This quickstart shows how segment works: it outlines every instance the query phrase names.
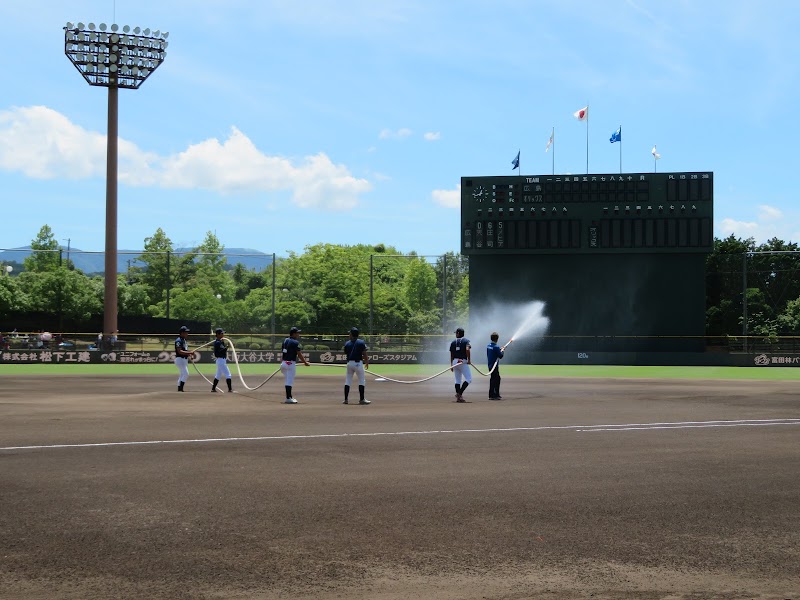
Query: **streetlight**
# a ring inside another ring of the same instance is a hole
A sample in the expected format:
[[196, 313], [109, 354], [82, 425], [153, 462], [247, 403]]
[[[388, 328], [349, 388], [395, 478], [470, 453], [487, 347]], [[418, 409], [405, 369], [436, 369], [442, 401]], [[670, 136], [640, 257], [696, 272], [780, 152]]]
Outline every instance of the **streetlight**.
[[71, 238], [66, 238], [67, 244], [67, 267], [69, 270], [70, 266], [70, 250]]
[[6, 276], [8, 276], [10, 277], [13, 270], [13, 266], [9, 265], [6, 265], [5, 268]]
[[99, 25], [67, 22], [65, 29], [65, 53], [72, 63], [90, 85], [108, 88], [107, 172], [106, 179], [106, 209], [103, 330], [109, 332], [117, 331], [117, 183], [118, 117], [118, 88], [137, 89], [164, 60], [166, 53], [168, 32], [142, 30], [138, 27], [123, 26], [120, 34], [118, 24], [107, 26], [104, 22]]

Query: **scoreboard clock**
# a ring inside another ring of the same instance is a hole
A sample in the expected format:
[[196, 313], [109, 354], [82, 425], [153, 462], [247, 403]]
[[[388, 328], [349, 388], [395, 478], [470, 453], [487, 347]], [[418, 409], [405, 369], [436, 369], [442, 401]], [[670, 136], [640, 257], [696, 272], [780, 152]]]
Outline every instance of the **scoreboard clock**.
[[466, 177], [461, 178], [461, 253], [467, 255], [514, 254], [691, 253], [710, 253], [713, 249], [713, 172], [679, 172], [665, 173]]

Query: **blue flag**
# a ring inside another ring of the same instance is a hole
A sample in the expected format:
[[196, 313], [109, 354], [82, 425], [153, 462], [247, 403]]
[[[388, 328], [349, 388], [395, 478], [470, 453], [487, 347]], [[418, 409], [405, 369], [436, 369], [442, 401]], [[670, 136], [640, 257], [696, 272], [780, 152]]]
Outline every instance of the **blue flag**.
[[519, 168], [520, 155], [520, 151], [519, 150], [516, 156], [512, 161], [512, 166], [513, 166], [512, 170]]
[[611, 135], [610, 139], [610, 143], [621, 142], [622, 138], [621, 137], [621, 126]]

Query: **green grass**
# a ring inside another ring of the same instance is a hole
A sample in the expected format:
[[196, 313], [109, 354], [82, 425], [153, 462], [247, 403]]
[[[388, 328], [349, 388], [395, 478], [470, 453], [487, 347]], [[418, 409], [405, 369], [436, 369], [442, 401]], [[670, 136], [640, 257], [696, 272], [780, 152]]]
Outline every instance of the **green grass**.
[[[800, 367], [708, 367], [686, 366], [613, 366], [591, 365], [502, 365], [502, 377], [614, 378], [631, 379], [699, 379], [732, 380], [748, 379], [753, 380], [800, 380]], [[9, 376], [54, 375], [173, 375], [178, 372], [173, 364], [142, 365], [135, 364], [115, 365], [44, 365], [40, 364], [22, 365], [0, 364], [0, 378]], [[430, 376], [445, 369], [447, 365], [378, 365], [371, 365], [369, 372], [394, 377], [418, 378]], [[301, 365], [297, 367], [299, 376], [343, 375], [343, 368], [331, 366], [313, 366], [307, 369]], [[269, 375], [278, 368], [277, 364], [242, 365], [242, 375]], [[198, 366], [205, 375], [213, 375], [215, 366], [209, 362]], [[236, 376], [236, 364], [230, 364], [231, 371]], [[479, 365], [483, 372], [487, 371], [484, 365]], [[190, 374], [195, 372], [190, 366]]]

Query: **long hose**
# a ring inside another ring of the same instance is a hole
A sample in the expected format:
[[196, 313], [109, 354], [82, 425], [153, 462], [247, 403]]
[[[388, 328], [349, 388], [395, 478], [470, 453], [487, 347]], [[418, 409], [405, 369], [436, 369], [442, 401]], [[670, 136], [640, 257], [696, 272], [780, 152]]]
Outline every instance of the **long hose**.
[[[237, 352], [233, 343], [229, 338], [223, 337], [222, 339], [229, 343], [236, 366], [239, 379], [244, 388], [250, 391], [256, 391], [272, 379], [281, 370], [279, 368], [271, 374], [262, 382], [254, 387], [248, 386], [244, 379], [242, 374]], [[435, 374], [425, 378], [416, 380], [398, 380], [366, 369], [364, 374], [368, 374], [378, 379], [384, 380], [400, 384], [414, 384], [426, 382], [453, 370], [453, 366], [451, 366]], [[489, 376], [499, 366], [499, 359], [497, 359], [491, 369], [486, 373], [482, 372], [475, 364], [470, 364], [481, 376]], [[313, 366], [322, 366], [329, 367], [346, 368], [347, 365], [323, 363], [308, 363]], [[214, 384], [199, 369], [195, 361], [191, 362], [199, 375], [209, 384]], [[195, 348], [194, 352], [211, 345], [213, 341], [201, 345]], [[513, 340], [512, 338], [503, 348], [510, 344]], [[218, 392], [224, 393], [223, 389], [217, 389]]]

